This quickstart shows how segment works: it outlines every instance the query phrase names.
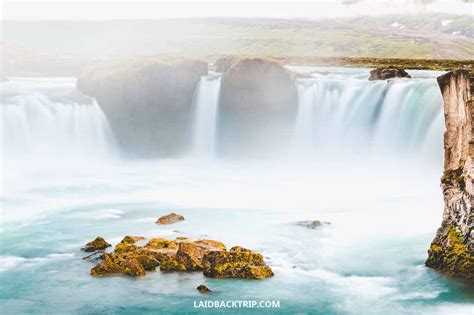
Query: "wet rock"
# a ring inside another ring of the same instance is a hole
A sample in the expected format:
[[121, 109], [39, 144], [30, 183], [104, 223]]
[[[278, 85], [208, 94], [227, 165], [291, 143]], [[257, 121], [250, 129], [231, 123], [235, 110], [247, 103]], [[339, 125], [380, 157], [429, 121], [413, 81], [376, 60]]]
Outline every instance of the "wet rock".
[[97, 265], [91, 269], [91, 275], [95, 276], [99, 276], [119, 274], [124, 274], [132, 276], [145, 276], [145, 269], [136, 258], [127, 257], [119, 254], [110, 254], [104, 253], [103, 259], [102, 263]]
[[96, 251], [89, 255], [82, 258], [84, 260], [86, 260], [90, 262], [97, 263], [101, 261], [104, 253], [104, 251], [100, 250], [102, 251]]
[[92, 241], [87, 243], [82, 249], [83, 251], [88, 252], [92, 252], [101, 250], [105, 250], [106, 248], [111, 246], [111, 244], [107, 243], [102, 237], [98, 237]]
[[[174, 240], [170, 240], [163, 238], [152, 238], [143, 247], [129, 242], [142, 238], [125, 237], [123, 241], [116, 245], [113, 253], [102, 253], [102, 262], [92, 268], [91, 274], [95, 276], [122, 274], [133, 276], [141, 276], [159, 266], [161, 271], [197, 271], [204, 270], [205, 275], [212, 277], [233, 277], [238, 278], [261, 279], [273, 275], [270, 267], [266, 266], [262, 255], [238, 246], [234, 247], [228, 253], [225, 245], [220, 241], [205, 239], [193, 241], [184, 237], [180, 237]], [[224, 254], [220, 256], [215, 254], [220, 253]]]
[[172, 224], [181, 221], [185, 220], [184, 216], [176, 214], [177, 213], [171, 213], [158, 218], [158, 219], [156, 222], [156, 223], [161, 224]]
[[383, 80], [395, 78], [411, 78], [411, 77], [405, 70], [401, 68], [390, 67], [386, 67], [384, 68], [376, 68], [371, 70], [369, 79], [370, 81], [377, 80]]
[[137, 242], [145, 239], [144, 237], [140, 236], [130, 236], [128, 235], [124, 237], [124, 239], [120, 242], [123, 243], [133, 244]]
[[300, 221], [296, 222], [297, 225], [302, 226], [313, 229], [315, 229], [323, 225], [327, 225], [331, 223], [329, 222], [322, 222], [318, 220], [306, 220], [304, 221]]
[[260, 253], [257, 253], [239, 246], [231, 248], [230, 252], [222, 251], [214, 251], [207, 254], [203, 260], [204, 270], [204, 275], [208, 277], [229, 278], [263, 279], [274, 275], [270, 267], [265, 264], [263, 257]]
[[226, 251], [226, 247], [222, 242], [211, 240], [198, 240], [193, 242], [188, 239], [184, 239], [182, 240], [174, 240], [178, 242], [178, 248], [175, 252], [169, 251], [160, 251], [167, 255], [162, 260], [160, 267], [161, 270], [172, 271], [193, 271], [202, 270], [203, 266], [203, 257], [210, 252], [217, 251]]
[[198, 286], [197, 289], [200, 293], [205, 293], [212, 292], [212, 290], [211, 290], [206, 286], [201, 284], [201, 285]]
[[190, 239], [182, 237], [179, 237], [174, 240], [171, 240], [163, 238], [154, 238], [150, 239], [146, 245], [144, 246], [145, 248], [158, 250], [159, 249], [177, 249], [180, 242], [187, 241]]

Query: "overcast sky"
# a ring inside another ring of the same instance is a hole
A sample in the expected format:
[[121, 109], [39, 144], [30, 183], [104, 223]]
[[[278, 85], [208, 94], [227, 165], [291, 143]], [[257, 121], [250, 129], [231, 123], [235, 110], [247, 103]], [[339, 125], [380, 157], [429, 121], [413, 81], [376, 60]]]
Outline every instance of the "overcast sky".
[[297, 2], [282, 2], [263, 0], [256, 1], [244, 0], [239, 1], [225, 0], [203, 2], [190, 0], [185, 2], [152, 0], [131, 1], [103, 0], [99, 1], [57, 0], [48, 2], [35, 0], [0, 0], [2, 4], [2, 19], [15, 20], [93, 20], [116, 19], [148, 19], [198, 17], [273, 17], [289, 18], [294, 17], [310, 18], [375, 14], [433, 12], [440, 12], [460, 14], [473, 14], [473, 2], [454, 0], [427, 1], [419, 0], [374, 0], [368, 1], [346, 0], [301, 0]]

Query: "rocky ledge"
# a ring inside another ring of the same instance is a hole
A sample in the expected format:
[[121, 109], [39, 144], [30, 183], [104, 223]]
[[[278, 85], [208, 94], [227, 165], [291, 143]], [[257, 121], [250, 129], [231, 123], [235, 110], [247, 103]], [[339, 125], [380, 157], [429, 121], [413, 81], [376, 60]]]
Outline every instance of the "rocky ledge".
[[297, 108], [298, 100], [294, 74], [274, 60], [266, 58], [250, 58], [228, 56], [215, 61], [217, 70], [222, 72], [218, 119], [217, 149], [220, 154], [226, 156], [274, 154], [276, 147], [283, 151], [291, 139]]
[[369, 79], [370, 81], [377, 80], [383, 80], [397, 78], [411, 78], [411, 77], [405, 70], [401, 68], [389, 67], [385, 67], [383, 68], [376, 68], [371, 70]]
[[131, 155], [145, 157], [176, 156], [185, 152], [189, 145], [191, 128], [192, 102], [194, 91], [202, 75], [206, 75], [208, 64], [203, 61], [177, 57], [159, 56], [151, 58], [144, 58], [96, 65], [84, 71], [77, 80], [77, 88], [83, 93], [96, 98], [99, 105], [106, 115], [119, 142], [125, 151]]
[[160, 217], [156, 222], [157, 224], [161, 224], [163, 225], [167, 224], [171, 224], [185, 220], [184, 216], [176, 214], [177, 213], [171, 213]]
[[234, 278], [261, 279], [273, 276], [271, 268], [266, 265], [261, 254], [238, 246], [232, 248], [228, 252], [225, 245], [219, 241], [203, 239], [193, 241], [184, 237], [179, 237], [174, 240], [162, 238], [151, 238], [144, 246], [140, 246], [135, 243], [144, 240], [144, 237], [126, 236], [120, 243], [116, 245], [112, 253], [102, 253], [101, 261], [91, 269], [91, 275], [95, 276], [118, 275], [122, 274], [132, 276], [144, 276], [147, 271], [153, 271], [158, 267], [163, 271], [173, 272], [196, 271], [203, 271], [205, 276], [215, 278]]
[[473, 176], [473, 168], [472, 159], [474, 155], [473, 122], [473, 102], [469, 72], [465, 70], [455, 70], [439, 77], [438, 82], [443, 96], [446, 131], [444, 137], [444, 149], [445, 153], [444, 172], [441, 181], [444, 199], [444, 210], [442, 223], [428, 251], [428, 258], [425, 263], [428, 267], [437, 269], [449, 275], [464, 278], [474, 282], [474, 239], [473, 224], [474, 220], [473, 209], [474, 192], [472, 180]]

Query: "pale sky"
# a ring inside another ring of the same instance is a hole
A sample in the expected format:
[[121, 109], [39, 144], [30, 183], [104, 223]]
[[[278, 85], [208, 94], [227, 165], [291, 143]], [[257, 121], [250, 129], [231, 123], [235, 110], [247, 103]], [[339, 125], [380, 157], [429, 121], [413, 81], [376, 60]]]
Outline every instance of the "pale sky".
[[[370, 1], [344, 0], [303, 0], [292, 2], [282, 2], [266, 0], [251, 1], [247, 0], [236, 1], [232, 0], [209, 1], [189, 0], [185, 2], [152, 0], [130, 1], [104, 0], [99, 1], [57, 0], [45, 2], [44, 0], [0, 0], [2, 4], [2, 19], [15, 20], [99, 20], [122, 19], [148, 19], [198, 17], [269, 17], [292, 18], [296, 17], [307, 18], [377, 14], [431, 12], [440, 12], [460, 14], [473, 14], [473, 3], [456, 0], [438, 0], [426, 5], [426, 1], [404, 0], [374, 0]], [[356, 2], [350, 5], [345, 5], [341, 2]]]

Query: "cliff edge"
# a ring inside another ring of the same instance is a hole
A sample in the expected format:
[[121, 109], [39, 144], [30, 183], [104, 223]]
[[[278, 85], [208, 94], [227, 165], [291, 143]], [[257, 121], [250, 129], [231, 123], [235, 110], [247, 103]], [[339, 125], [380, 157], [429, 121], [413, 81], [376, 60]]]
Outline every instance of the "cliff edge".
[[183, 58], [168, 58], [160, 56], [156, 58], [147, 58], [117, 62], [95, 66], [82, 73], [77, 82], [77, 88], [84, 93], [95, 98], [107, 117], [116, 136], [124, 151], [132, 155], [148, 158], [164, 156], [177, 156], [183, 153], [189, 146], [191, 128], [192, 102], [194, 91], [202, 75], [207, 75], [207, 63], [203, 61]]
[[446, 131], [444, 137], [444, 150], [445, 154], [444, 173], [441, 179], [441, 185], [444, 197], [444, 210], [442, 223], [428, 251], [428, 258], [424, 264], [429, 267], [439, 270], [449, 275], [463, 278], [474, 281], [474, 261], [473, 202], [474, 198], [473, 179], [473, 160], [474, 155], [473, 122], [473, 100], [471, 88], [471, 79], [468, 70], [455, 70], [438, 77], [438, 82], [443, 96]]
[[249, 58], [227, 57], [216, 61], [217, 69], [223, 72], [219, 105], [218, 120], [218, 127], [220, 131], [218, 137], [218, 152], [225, 156], [242, 156], [268, 154], [275, 154], [275, 148], [285, 149], [291, 138], [297, 109], [298, 99], [296, 86], [293, 73], [274, 60], [265, 58]]

